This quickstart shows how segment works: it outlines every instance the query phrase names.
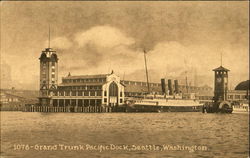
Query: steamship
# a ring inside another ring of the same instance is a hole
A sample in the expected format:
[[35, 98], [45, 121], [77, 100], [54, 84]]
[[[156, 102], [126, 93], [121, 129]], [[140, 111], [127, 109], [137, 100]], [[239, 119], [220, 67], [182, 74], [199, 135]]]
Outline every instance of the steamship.
[[203, 105], [193, 98], [183, 98], [182, 96], [174, 95], [154, 95], [151, 94], [135, 98], [131, 98], [126, 101], [126, 112], [201, 112], [202, 110]]
[[[126, 112], [201, 112], [203, 107], [203, 104], [199, 103], [199, 101], [195, 100], [195, 94], [193, 93], [188, 93], [184, 95], [183, 93], [179, 93], [178, 88], [178, 80], [175, 80], [175, 93], [173, 93], [171, 80], [168, 80], [168, 86], [169, 90], [166, 94], [165, 83], [165, 79], [161, 79], [162, 90], [164, 94], [165, 95], [161, 95], [151, 94], [149, 88], [149, 83], [148, 86], [148, 94], [142, 96], [130, 98], [126, 100], [125, 106]], [[148, 83], [148, 75], [146, 57], [146, 52], [144, 49], [144, 55], [146, 72], [147, 82]], [[186, 83], [187, 81], [187, 76], [186, 78]]]

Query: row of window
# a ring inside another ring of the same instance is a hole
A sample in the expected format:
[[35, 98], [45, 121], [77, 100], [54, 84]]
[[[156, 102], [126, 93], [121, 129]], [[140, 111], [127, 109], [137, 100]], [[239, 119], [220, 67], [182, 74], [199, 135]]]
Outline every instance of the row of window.
[[64, 90], [101, 90], [102, 88], [102, 86], [68, 86], [66, 87], [58, 87], [59, 89]]
[[[54, 95], [57, 96], [102, 96], [102, 91], [100, 90], [98, 91], [60, 91], [54, 92]], [[107, 96], [107, 91], [104, 91], [104, 96]], [[123, 95], [122, 92], [120, 92], [120, 97], [124, 96]]]
[[94, 79], [88, 78], [90, 79], [63, 79], [62, 82], [65, 83], [82, 83], [89, 82], [87, 83], [92, 82], [96, 82], [94, 83], [99, 82], [106, 82], [106, 78], [92, 78]]
[[228, 95], [228, 99], [246, 99], [246, 95]]
[[[104, 103], [107, 103], [107, 98], [104, 98]], [[123, 103], [123, 99], [120, 99], [120, 103]]]
[[216, 71], [216, 74], [227, 74], [227, 72], [225, 71]]
[[[136, 85], [143, 86], [147, 86], [147, 83], [143, 82], [139, 82], [129, 81], [122, 81], [122, 83], [130, 85]], [[161, 84], [155, 83], [149, 83], [150, 86], [161, 86]]]
[[56, 106], [86, 106], [84, 107], [91, 106], [97, 106], [101, 105], [101, 99], [83, 99], [85, 100], [81, 99], [62, 99], [56, 100], [58, 99], [53, 99], [53, 105]]
[[[146, 86], [147, 86], [147, 83], [143, 82], [138, 82], [126, 81], [122, 81], [122, 83], [130, 85]], [[198, 87], [196, 87], [188, 86], [188, 89], [193, 90], [212, 90], [212, 88]], [[152, 87], [161, 87], [161, 84], [157, 83], [150, 83], [149, 86]], [[179, 85], [180, 90], [181, 89], [185, 89], [187, 87], [183, 85]]]
[[[104, 96], [107, 96], [107, 91], [104, 91]], [[120, 97], [122, 97], [122, 92], [120, 92]], [[116, 95], [115, 94], [115, 96], [116, 96]]]
[[56, 95], [54, 96], [102, 96], [102, 91], [61, 91], [53, 93]]

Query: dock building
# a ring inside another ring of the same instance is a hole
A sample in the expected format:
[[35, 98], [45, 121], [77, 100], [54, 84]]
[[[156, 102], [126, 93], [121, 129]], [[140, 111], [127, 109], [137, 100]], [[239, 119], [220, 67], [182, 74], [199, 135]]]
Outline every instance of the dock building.
[[[62, 83], [58, 84], [58, 63], [59, 59], [55, 51], [51, 48], [46, 48], [41, 54], [40, 59], [40, 81], [39, 100], [39, 104], [43, 106], [85, 106], [117, 106], [122, 105], [127, 97], [139, 96], [144, 94], [148, 92], [147, 82], [131, 81], [126, 80], [122, 80], [112, 71], [111, 73], [107, 74], [87, 75], [73, 76], [69, 73], [67, 76], [62, 78]], [[150, 91], [156, 94], [160, 94], [167, 93], [172, 94], [185, 92], [187, 90], [192, 93], [196, 93], [197, 97], [203, 97], [208, 95], [212, 93], [212, 88], [207, 86], [201, 87], [179, 85], [177, 79], [172, 86], [172, 80], [169, 79], [166, 87], [164, 79], [164, 89], [163, 87], [163, 83], [149, 83]]]

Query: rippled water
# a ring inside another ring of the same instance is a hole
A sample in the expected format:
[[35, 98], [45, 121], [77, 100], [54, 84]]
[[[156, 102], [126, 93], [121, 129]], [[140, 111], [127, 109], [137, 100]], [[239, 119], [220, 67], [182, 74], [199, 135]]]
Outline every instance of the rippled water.
[[[248, 133], [248, 114], [213, 114], [191, 113], [98, 113], [94, 114], [78, 113], [35, 113], [13, 112], [1, 112], [1, 156], [6, 157], [88, 157], [176, 157], [197, 157], [246, 158], [248, 155], [248, 142], [249, 138]], [[175, 146], [185, 146], [189, 147], [200, 146], [206, 146], [207, 150], [204, 151], [198, 150], [193, 151], [187, 150], [105, 150], [107, 151], [86, 150], [86, 148], [87, 145], [102, 145], [110, 146], [115, 145], [117, 146], [128, 145], [129, 149], [133, 149], [133, 145], [137, 145], [141, 147], [148, 145], [154, 145], [162, 148], [164, 145]], [[60, 150], [59, 144], [71, 146], [83, 145], [85, 150]], [[39, 145], [57, 145], [57, 149], [52, 151], [48, 151], [44, 149], [39, 150], [34, 148]], [[14, 150], [15, 146], [24, 144], [29, 146], [29, 149]]]

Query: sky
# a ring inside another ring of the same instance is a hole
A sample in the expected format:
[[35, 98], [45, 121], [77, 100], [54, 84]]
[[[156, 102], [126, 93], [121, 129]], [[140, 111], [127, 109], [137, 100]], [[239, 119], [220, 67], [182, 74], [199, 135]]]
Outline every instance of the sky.
[[51, 37], [50, 46], [57, 52], [59, 59], [59, 83], [70, 71], [71, 75], [104, 74], [109, 73], [113, 70], [121, 79], [140, 81], [146, 81], [143, 49], [147, 52], [146, 56], [150, 82], [160, 82], [160, 78], [178, 79], [181, 84], [185, 84], [186, 75], [190, 85], [202, 86], [207, 85], [213, 87], [214, 77], [212, 69], [219, 67], [222, 59], [222, 65], [230, 70], [229, 75], [229, 88], [233, 89], [239, 82], [248, 80], [249, 72], [249, 6], [247, 1], [158, 1], [154, 2], [146, 1], [130, 1], [126, 2], [110, 1], [95, 1], [91, 2], [77, 1], [43, 1], [39, 2], [29, 1], [1, 2], [1, 88], [8, 88], [39, 90], [39, 58], [43, 49], [48, 47], [48, 31], [50, 26]]

